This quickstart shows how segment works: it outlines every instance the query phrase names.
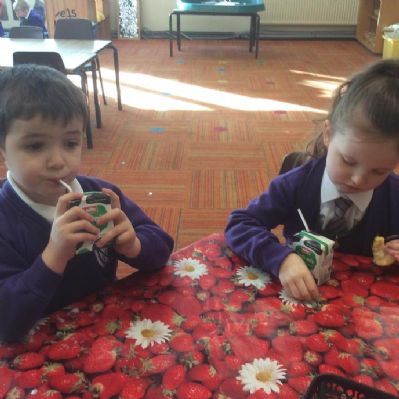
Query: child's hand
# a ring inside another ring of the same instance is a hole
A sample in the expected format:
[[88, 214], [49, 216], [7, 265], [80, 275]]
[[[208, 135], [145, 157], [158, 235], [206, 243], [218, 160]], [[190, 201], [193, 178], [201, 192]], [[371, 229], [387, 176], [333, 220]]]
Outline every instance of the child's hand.
[[395, 239], [395, 240], [388, 241], [385, 246], [386, 250], [386, 252], [390, 254], [396, 261], [399, 261], [399, 239]]
[[114, 247], [118, 253], [132, 259], [140, 254], [141, 248], [141, 244], [130, 221], [121, 209], [120, 201], [118, 195], [113, 192], [112, 190], [104, 188], [102, 191], [111, 197], [111, 204], [112, 210], [108, 212], [96, 220], [98, 225], [106, 223], [112, 220], [114, 223], [114, 227], [104, 235], [101, 239], [96, 242], [96, 246], [100, 248], [106, 245], [113, 240], [115, 240]]
[[293, 297], [300, 300], [317, 300], [319, 297], [319, 293], [314, 278], [301, 257], [295, 253], [291, 253], [285, 258], [280, 267], [279, 278], [285, 290]]
[[45, 264], [51, 269], [60, 274], [63, 273], [67, 262], [75, 255], [76, 248], [78, 244], [84, 241], [95, 241], [99, 233], [99, 229], [93, 225], [94, 218], [81, 208], [76, 206], [69, 209], [69, 201], [82, 198], [82, 193], [69, 193], [60, 197], [57, 204], [55, 215], [50, 235], [49, 242], [42, 254], [42, 258]]

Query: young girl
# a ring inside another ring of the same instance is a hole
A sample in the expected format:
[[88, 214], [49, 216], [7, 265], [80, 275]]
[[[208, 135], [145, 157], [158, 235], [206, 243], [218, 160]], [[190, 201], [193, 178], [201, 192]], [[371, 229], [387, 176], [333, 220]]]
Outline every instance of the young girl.
[[[79, 176], [84, 129], [88, 117], [85, 97], [81, 90], [56, 70], [42, 66], [22, 65], [0, 72], [0, 154], [8, 169], [7, 180], [0, 189], [0, 340], [14, 341], [20, 339], [38, 319], [51, 312], [101, 289], [115, 279], [118, 259], [144, 272], [150, 272], [162, 268], [166, 263], [173, 248], [173, 239], [157, 225], [115, 185], [93, 177]], [[78, 206], [69, 207], [71, 201], [81, 199], [84, 192], [101, 191], [110, 196], [112, 209], [98, 219], [95, 225], [93, 217]], [[96, 242], [97, 251], [75, 255], [76, 247], [84, 241]], [[113, 221], [114, 227], [100, 239], [98, 226]], [[60, 179], [72, 187], [73, 192], [67, 192]]]
[[[372, 242], [376, 235], [388, 236], [399, 233], [399, 178], [392, 172], [399, 163], [399, 60], [377, 62], [353, 77], [338, 88], [320, 137], [316, 142], [313, 158], [305, 164], [277, 177], [271, 182], [268, 190], [249, 203], [248, 208], [232, 211], [225, 232], [226, 240], [235, 252], [254, 265], [279, 277], [284, 288], [295, 298], [307, 300], [318, 298], [318, 290], [313, 277], [303, 261], [289, 246], [293, 235], [304, 228], [296, 209], [300, 208], [312, 232], [332, 237], [336, 240], [340, 251], [371, 256]], [[287, 243], [282, 245], [270, 230], [279, 225], [284, 225], [284, 233]], [[387, 244], [387, 251], [399, 261], [399, 241], [395, 240]]]

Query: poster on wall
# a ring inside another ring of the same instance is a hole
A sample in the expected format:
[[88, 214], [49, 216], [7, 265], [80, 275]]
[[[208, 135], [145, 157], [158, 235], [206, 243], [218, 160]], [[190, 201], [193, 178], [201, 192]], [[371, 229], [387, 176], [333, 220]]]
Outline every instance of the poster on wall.
[[134, 39], [139, 39], [140, 35], [139, 0], [119, 0], [119, 38]]

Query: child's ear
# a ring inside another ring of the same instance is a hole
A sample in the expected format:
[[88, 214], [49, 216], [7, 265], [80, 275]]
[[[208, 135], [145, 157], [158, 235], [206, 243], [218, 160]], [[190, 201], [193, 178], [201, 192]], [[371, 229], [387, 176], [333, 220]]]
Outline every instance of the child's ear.
[[329, 120], [327, 120], [324, 122], [323, 129], [323, 143], [327, 148], [331, 140], [331, 125]]

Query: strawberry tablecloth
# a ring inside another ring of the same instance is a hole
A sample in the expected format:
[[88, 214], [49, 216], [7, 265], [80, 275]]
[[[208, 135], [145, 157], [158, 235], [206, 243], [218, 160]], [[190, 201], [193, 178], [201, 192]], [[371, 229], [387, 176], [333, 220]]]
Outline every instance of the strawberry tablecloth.
[[336, 254], [334, 261], [334, 274], [328, 283], [320, 288], [323, 299], [318, 303], [299, 303], [286, 295], [279, 282], [235, 256], [226, 245], [221, 234], [213, 234], [175, 253], [166, 267], [152, 276], [136, 273], [98, 293], [53, 314], [38, 323], [22, 344], [0, 345], [0, 398], [111, 398], [184, 399], [299, 398], [315, 375], [326, 372], [340, 374], [396, 395], [399, 388], [399, 273], [395, 267], [382, 269], [372, 265], [369, 258]]

